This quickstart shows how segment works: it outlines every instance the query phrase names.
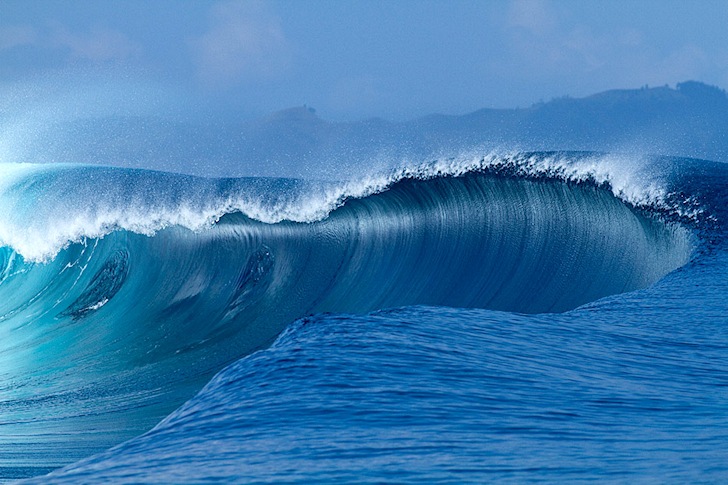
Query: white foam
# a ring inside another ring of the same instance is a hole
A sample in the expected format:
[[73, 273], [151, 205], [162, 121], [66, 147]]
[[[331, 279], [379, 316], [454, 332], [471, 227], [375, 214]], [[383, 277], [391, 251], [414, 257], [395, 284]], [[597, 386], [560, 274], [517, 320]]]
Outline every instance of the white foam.
[[486, 155], [470, 152], [457, 157], [437, 159], [426, 163], [401, 162], [397, 168], [383, 172], [377, 172], [339, 183], [306, 184], [305, 189], [273, 194], [260, 192], [243, 183], [231, 190], [220, 190], [216, 180], [177, 176], [163, 173], [67, 165], [0, 164], [0, 245], [11, 247], [28, 261], [41, 262], [50, 260], [69, 244], [102, 237], [116, 230], [125, 230], [150, 236], [167, 227], [180, 226], [196, 232], [209, 228], [225, 214], [240, 212], [253, 219], [272, 224], [282, 221], [311, 222], [323, 219], [350, 198], [362, 198], [385, 190], [402, 179], [428, 179], [445, 176], [461, 176], [472, 171], [499, 170], [525, 177], [552, 177], [574, 182], [587, 181], [608, 185], [615, 196], [637, 206], [667, 207], [670, 196], [660, 175], [646, 159], [614, 155], [571, 156], [567, 154], [533, 155], [490, 153]]

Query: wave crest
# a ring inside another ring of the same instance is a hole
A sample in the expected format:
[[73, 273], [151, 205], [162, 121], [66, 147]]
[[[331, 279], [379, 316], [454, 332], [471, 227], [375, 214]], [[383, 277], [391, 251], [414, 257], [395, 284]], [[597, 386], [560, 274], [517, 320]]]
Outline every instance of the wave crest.
[[12, 248], [29, 261], [42, 262], [49, 261], [70, 244], [103, 237], [114, 231], [123, 230], [150, 236], [170, 226], [179, 226], [194, 231], [201, 231], [212, 226], [226, 214], [241, 213], [250, 219], [270, 224], [286, 221], [309, 223], [322, 220], [349, 200], [364, 198], [387, 190], [404, 180], [426, 180], [443, 177], [461, 177], [469, 173], [482, 172], [497, 173], [522, 178], [548, 178], [577, 183], [587, 182], [607, 187], [614, 196], [629, 204], [678, 215], [683, 218], [695, 218], [700, 211], [698, 203], [686, 197], [678, 198], [669, 190], [668, 175], [648, 159], [601, 154], [560, 152], [546, 153], [488, 154], [484, 156], [472, 153], [416, 164], [403, 162], [399, 168], [341, 182], [324, 182], [284, 179], [247, 178], [231, 179], [210, 179], [177, 174], [131, 169], [66, 165], [2, 165], [0, 172], [0, 208], [5, 216], [0, 219], [0, 245]]

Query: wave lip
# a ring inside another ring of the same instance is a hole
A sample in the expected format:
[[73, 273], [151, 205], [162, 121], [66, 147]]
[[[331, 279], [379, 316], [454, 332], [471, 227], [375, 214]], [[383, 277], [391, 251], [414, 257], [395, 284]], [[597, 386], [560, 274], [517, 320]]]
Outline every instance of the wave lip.
[[226, 214], [241, 213], [251, 219], [270, 224], [282, 222], [314, 222], [323, 220], [349, 200], [365, 198], [388, 190], [403, 180], [425, 180], [446, 177], [461, 177], [470, 173], [486, 172], [534, 179], [547, 178], [577, 183], [586, 182], [605, 186], [618, 198], [632, 205], [677, 214], [686, 219], [694, 219], [699, 210], [690, 200], [675, 200], [663, 176], [656, 173], [646, 160], [613, 155], [563, 152], [555, 153], [464, 155], [422, 164], [405, 164], [395, 169], [342, 182], [316, 182], [299, 180], [250, 178], [236, 179], [214, 179], [134, 169], [116, 169], [97, 166], [4, 164], [0, 173], [0, 206], [6, 215], [0, 221], [0, 245], [10, 247], [29, 261], [41, 262], [50, 260], [70, 244], [105, 236], [114, 231], [125, 230], [150, 236], [167, 227], [178, 226], [195, 231], [208, 229]]

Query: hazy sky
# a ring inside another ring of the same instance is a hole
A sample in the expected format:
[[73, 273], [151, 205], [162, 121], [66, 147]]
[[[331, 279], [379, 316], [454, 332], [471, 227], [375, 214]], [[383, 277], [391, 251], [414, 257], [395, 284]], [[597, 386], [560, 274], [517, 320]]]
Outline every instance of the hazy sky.
[[461, 114], [485, 107], [526, 107], [537, 101], [565, 95], [582, 96], [608, 89], [670, 84], [693, 79], [728, 88], [728, 1], [586, 1], [582, 0], [438, 1], [190, 1], [149, 0], [131, 1], [63, 1], [1, 0], [0, 5], [0, 87], [62, 85], [69, 89], [96, 76], [113, 77], [183, 93], [182, 100], [252, 116], [307, 103], [327, 119], [353, 119], [374, 116], [403, 120], [433, 112]]

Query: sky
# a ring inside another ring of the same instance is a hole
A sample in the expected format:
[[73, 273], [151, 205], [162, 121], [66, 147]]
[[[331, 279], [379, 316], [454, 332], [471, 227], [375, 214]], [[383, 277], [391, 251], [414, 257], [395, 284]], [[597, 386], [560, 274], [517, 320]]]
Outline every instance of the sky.
[[151, 85], [156, 92], [175, 93], [177, 103], [251, 118], [305, 103], [316, 108], [321, 117], [332, 120], [352, 120], [375, 117], [404, 121], [431, 113], [464, 114], [482, 108], [516, 108], [566, 95], [580, 97], [609, 89], [669, 85], [693, 79], [728, 88], [728, 2], [704, 0], [684, 1], [494, 0], [490, 1], [444, 0], [242, 1], [122, 0], [118, 1], [2, 0], [0, 4], [0, 98], [0, 110], [49, 89], [59, 96], [77, 96], [96, 86], [118, 85], [113, 94], [99, 95], [100, 102], [124, 104], [124, 99]]

